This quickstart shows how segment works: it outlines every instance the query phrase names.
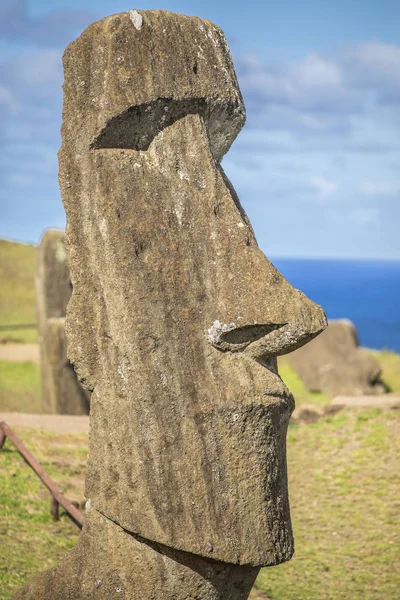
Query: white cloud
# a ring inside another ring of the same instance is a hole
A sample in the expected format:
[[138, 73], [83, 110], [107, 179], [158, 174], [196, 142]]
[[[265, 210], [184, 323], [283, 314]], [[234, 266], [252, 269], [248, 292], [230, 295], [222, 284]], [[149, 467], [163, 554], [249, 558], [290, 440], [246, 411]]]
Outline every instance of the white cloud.
[[362, 208], [355, 208], [350, 210], [347, 215], [347, 218], [355, 224], [363, 229], [368, 228], [378, 228], [380, 224], [380, 212], [378, 208]]
[[9, 87], [0, 84], [0, 105], [2, 105], [4, 109], [11, 113], [15, 111], [16, 101], [13, 93]]
[[85, 26], [96, 19], [96, 14], [87, 10], [79, 10], [66, 8], [53, 10], [50, 14], [34, 17], [28, 13], [28, 2], [24, 0], [1, 0], [0, 7], [0, 36], [15, 43], [20, 41], [24, 44], [34, 44], [41, 47], [60, 45], [64, 46], [77, 36]]
[[[350, 92], [343, 86], [344, 80], [341, 67], [333, 61], [329, 61], [316, 54], [312, 54], [299, 61], [278, 65], [265, 65], [253, 56], [239, 59], [238, 69], [239, 73], [239, 81], [245, 92], [255, 95], [259, 100], [269, 104], [277, 103], [306, 109], [323, 108], [333, 100], [337, 103], [354, 104]], [[338, 110], [332, 106], [331, 110]]]
[[337, 55], [329, 58], [313, 53], [297, 61], [272, 64], [265, 64], [252, 55], [237, 60], [237, 67], [239, 80], [245, 99], [257, 120], [253, 119], [254, 124], [270, 127], [286, 130], [295, 128], [313, 133], [324, 133], [328, 131], [350, 131], [349, 119], [359, 116], [371, 115], [378, 110], [379, 105], [390, 106], [400, 101], [400, 45], [373, 42], [364, 42]]
[[379, 42], [364, 42], [346, 52], [342, 61], [344, 66], [348, 85], [359, 85], [368, 88], [376, 93], [378, 100], [385, 102], [395, 100], [400, 101], [400, 46]]
[[35, 179], [33, 175], [29, 175], [18, 173], [10, 173], [8, 177], [8, 183], [16, 187], [28, 187], [35, 184]]
[[312, 176], [310, 179], [310, 184], [322, 198], [325, 198], [333, 195], [337, 190], [337, 186], [334, 182], [329, 180], [324, 177], [320, 176]]
[[62, 82], [62, 50], [49, 48], [32, 52], [25, 52], [15, 56], [11, 62], [10, 66], [14, 75], [13, 79], [17, 84], [30, 86], [41, 91], [45, 85], [47, 88], [46, 93], [56, 94], [60, 92], [60, 86]]
[[371, 197], [391, 197], [395, 196], [400, 195], [400, 182], [377, 181], [365, 180], [359, 183], [357, 190], [362, 196]]
[[61, 119], [62, 81], [63, 77], [62, 73], [61, 50], [45, 48], [31, 52], [25, 50], [17, 53], [6, 60], [0, 62], [0, 105], [1, 109], [0, 128], [0, 141], [4, 142], [39, 141], [58, 140], [59, 127]]

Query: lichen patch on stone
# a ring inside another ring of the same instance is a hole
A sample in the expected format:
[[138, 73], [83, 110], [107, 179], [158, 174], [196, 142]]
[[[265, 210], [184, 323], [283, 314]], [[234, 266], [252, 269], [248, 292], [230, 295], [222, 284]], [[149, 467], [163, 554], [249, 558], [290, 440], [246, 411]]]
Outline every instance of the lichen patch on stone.
[[236, 325], [235, 323], [228, 324], [221, 324], [220, 320], [215, 320], [212, 325], [207, 331], [207, 338], [210, 343], [218, 343], [220, 340], [221, 334], [231, 330], [235, 329]]
[[135, 10], [131, 10], [129, 11], [130, 19], [137, 30], [141, 30], [143, 23], [143, 17]]

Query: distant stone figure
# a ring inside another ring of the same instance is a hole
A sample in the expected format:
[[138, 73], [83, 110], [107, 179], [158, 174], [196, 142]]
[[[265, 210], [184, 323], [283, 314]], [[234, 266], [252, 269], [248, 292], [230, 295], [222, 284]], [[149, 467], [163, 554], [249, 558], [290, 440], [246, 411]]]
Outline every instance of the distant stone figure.
[[72, 289], [70, 278], [64, 239], [65, 235], [61, 230], [49, 229], [44, 234], [37, 250], [36, 287], [36, 294], [37, 316], [40, 350], [42, 382], [42, 412], [47, 414], [89, 414], [89, 393], [82, 388], [78, 381], [66, 354], [65, 323], [66, 308], [70, 298]]
[[327, 325], [323, 310], [290, 285], [259, 250], [251, 226], [220, 163], [244, 123], [245, 112], [227, 44], [220, 29], [208, 21], [161, 11], [128, 11], [93, 24], [65, 51], [64, 107], [60, 159], [60, 184], [67, 217], [67, 240], [73, 289], [66, 325], [70, 357], [82, 383], [92, 392], [89, 458], [86, 483], [87, 519], [77, 545], [55, 568], [34, 578], [16, 598], [163, 600], [241, 600], [247, 598], [260, 567], [288, 561], [294, 552], [287, 489], [285, 439], [294, 399], [277, 374], [276, 356], [293, 350], [316, 336]]
[[359, 395], [384, 393], [385, 389], [379, 378], [381, 371], [378, 361], [373, 357], [369, 351], [359, 346], [356, 328], [352, 322], [346, 319], [330, 320], [328, 328], [321, 335], [306, 346], [297, 350], [286, 358], [310, 391], [322, 391], [333, 397], [339, 395]]

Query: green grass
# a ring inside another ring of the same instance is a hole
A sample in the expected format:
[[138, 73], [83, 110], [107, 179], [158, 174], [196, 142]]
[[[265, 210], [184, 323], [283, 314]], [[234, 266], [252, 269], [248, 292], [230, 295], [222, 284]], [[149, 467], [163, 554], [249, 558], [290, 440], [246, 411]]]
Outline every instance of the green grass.
[[312, 403], [321, 406], [323, 406], [329, 403], [329, 399], [326, 394], [319, 392], [312, 392], [308, 391], [303, 382], [289, 365], [284, 358], [279, 358], [279, 374], [287, 386], [294, 396], [296, 401], [296, 407], [306, 403], [308, 404]]
[[[54, 522], [49, 512], [50, 494], [34, 473], [25, 463], [10, 441], [6, 441], [0, 456], [0, 600], [8, 600], [32, 575], [57, 563], [61, 555], [76, 543], [79, 531], [66, 515], [62, 515], [60, 521]], [[87, 448], [87, 436], [82, 434], [72, 436], [68, 435], [55, 435], [37, 430], [31, 430], [15, 427], [15, 431], [37, 458], [50, 476], [56, 481], [70, 500], [81, 501], [83, 497], [83, 485]]]
[[262, 570], [256, 585], [275, 600], [394, 600], [399, 597], [398, 576], [400, 569], [400, 531], [398, 524], [400, 509], [400, 486], [397, 478], [400, 428], [400, 414], [396, 411], [382, 412], [378, 409], [342, 412], [333, 417], [324, 419], [313, 425], [290, 425], [288, 440], [288, 457], [291, 506], [296, 548], [295, 557], [286, 564]]
[[384, 350], [380, 352], [376, 351], [371, 351], [373, 355], [377, 358], [382, 368], [382, 379], [392, 392], [400, 393], [400, 356], [394, 352]]
[[[0, 325], [29, 324], [36, 323], [34, 282], [35, 270], [35, 246], [0, 240]], [[0, 330], [0, 339], [4, 341], [31, 342], [37, 342], [37, 329], [27, 329], [17, 330]]]
[[41, 413], [41, 389], [40, 367], [34, 363], [28, 362], [13, 362], [4, 360], [0, 360], [0, 412], [16, 412]]

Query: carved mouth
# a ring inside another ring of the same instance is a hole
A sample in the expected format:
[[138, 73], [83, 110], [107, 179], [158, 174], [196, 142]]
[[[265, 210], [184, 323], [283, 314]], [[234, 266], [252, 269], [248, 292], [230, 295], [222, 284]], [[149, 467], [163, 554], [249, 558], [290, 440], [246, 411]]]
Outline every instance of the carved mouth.
[[[280, 385], [264, 392], [265, 399], [271, 401], [272, 404], [276, 404], [278, 406], [282, 409], [287, 409], [292, 413], [295, 406], [295, 402], [294, 398], [292, 394], [279, 377]], [[278, 384], [278, 381], [275, 382]]]
[[242, 352], [261, 366], [269, 371], [271, 375], [270, 384], [270, 388], [265, 390], [264, 397], [270, 399], [273, 403], [285, 405], [292, 412], [294, 405], [294, 400], [293, 396], [285, 384], [279, 376], [276, 359], [276, 354], [272, 355], [264, 349], [269, 335], [288, 325], [287, 323], [275, 324], [268, 323], [248, 325], [237, 327], [234, 322], [229, 325], [221, 324], [218, 320], [213, 323], [212, 327], [208, 329], [207, 336], [208, 341], [217, 349], [221, 351], [235, 353]]
[[268, 359], [266, 360], [256, 360], [257, 363], [263, 368], [268, 370], [271, 374], [270, 385], [269, 389], [266, 389], [264, 393], [264, 397], [276, 402], [277, 405], [286, 406], [292, 413], [295, 403], [293, 395], [281, 378], [278, 371], [276, 359]]

